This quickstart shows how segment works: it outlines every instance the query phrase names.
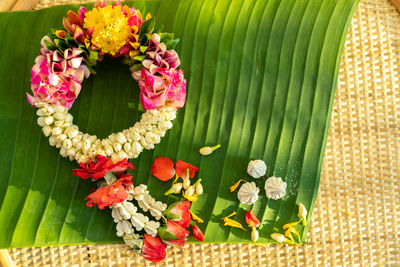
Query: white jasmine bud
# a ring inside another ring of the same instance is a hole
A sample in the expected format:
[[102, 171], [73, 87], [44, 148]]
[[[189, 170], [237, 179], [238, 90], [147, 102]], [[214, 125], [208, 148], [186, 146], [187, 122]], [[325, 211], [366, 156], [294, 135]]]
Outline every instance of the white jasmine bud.
[[46, 113], [45, 115], [45, 111], [44, 113], [43, 108], [39, 109], [36, 111], [37, 116], [39, 116], [39, 117], [47, 115]]
[[66, 117], [66, 113], [61, 113], [57, 112], [53, 114], [53, 117], [58, 120], [64, 120]]
[[60, 121], [59, 120], [55, 121], [53, 125], [57, 127], [62, 127], [64, 123], [64, 121]]
[[307, 221], [306, 222], [307, 211], [305, 207], [301, 202], [299, 205], [299, 217], [301, 218], [303, 225], [306, 225]]
[[140, 134], [139, 133], [135, 131], [136, 132], [131, 132], [131, 136], [134, 141], [139, 141], [140, 139]]
[[46, 125], [50, 125], [54, 122], [54, 118], [51, 116], [47, 116], [49, 117], [44, 117], [44, 122]]
[[116, 142], [116, 135], [114, 133], [110, 135], [106, 138], [110, 141], [111, 145], [112, 144]]
[[203, 187], [201, 183], [197, 183], [195, 187], [195, 191], [197, 195], [202, 195], [203, 193]]
[[79, 133], [76, 137], [72, 138], [72, 139], [73, 144], [75, 144], [79, 143], [82, 139], [82, 135], [79, 135]]
[[203, 155], [208, 155], [212, 153], [214, 151], [221, 147], [221, 145], [219, 144], [211, 147], [207, 146], [209, 147], [204, 147], [199, 150], [200, 154]]
[[76, 150], [72, 148], [70, 149], [68, 149], [68, 156], [75, 156], [76, 154]]
[[121, 151], [118, 152], [118, 156], [120, 159], [121, 160], [125, 158], [128, 158], [128, 156], [125, 152], [121, 150]]
[[57, 137], [56, 148], [61, 148], [62, 144], [62, 141], [58, 140], [58, 135]]
[[57, 136], [57, 141], [61, 143], [62, 145], [63, 141], [68, 137], [66, 135], [62, 134], [61, 134]]
[[87, 138], [84, 142], [83, 140], [83, 144], [81, 150], [82, 148], [82, 152], [86, 154], [90, 148], [91, 147], [91, 143]]
[[148, 144], [144, 147], [146, 148], [144, 149], [151, 150], [155, 148], [154, 144]]
[[[155, 135], [151, 132], [147, 132], [145, 138], [146, 138], [146, 142], [149, 144], [155, 144], [157, 140], [156, 135]], [[160, 139], [159, 137], [158, 139]]]
[[131, 143], [127, 142], [126, 142], [123, 147], [126, 153], [129, 153], [131, 149]]
[[51, 137], [50, 135], [49, 142], [49, 143], [51, 146], [55, 146], [57, 144], [57, 140], [56, 136], [52, 135]]
[[52, 130], [52, 135], [58, 136], [59, 135], [62, 133], [62, 128], [58, 127], [54, 127]]
[[122, 160], [119, 156], [118, 153], [114, 153], [111, 155], [111, 159], [112, 163], [116, 163]]
[[68, 132], [68, 137], [72, 139], [73, 138], [77, 137], [79, 132], [80, 131], [74, 128], [69, 128], [70, 130]]
[[127, 140], [124, 134], [120, 132], [120, 134], [119, 132], [116, 136], [116, 142], [121, 143], [119, 144], [123, 144], [127, 142]]
[[67, 157], [68, 155], [67, 150], [63, 147], [61, 147], [60, 151], [60, 155], [63, 157]]
[[183, 187], [184, 189], [188, 189], [190, 185], [190, 178], [189, 177], [185, 177], [183, 180]]
[[256, 242], [257, 241], [259, 237], [259, 233], [255, 227], [252, 227], [251, 238], [253, 242]]
[[52, 128], [49, 126], [44, 126], [42, 129], [43, 134], [47, 137], [51, 135], [52, 133]]
[[63, 119], [67, 122], [72, 122], [73, 120], [73, 116], [71, 114], [67, 113], [65, 115], [65, 119]]
[[72, 141], [69, 139], [65, 139], [63, 142], [63, 147], [67, 149], [70, 149], [72, 146]]
[[64, 122], [62, 126], [64, 128], [70, 127], [73, 126], [71, 122]]
[[117, 152], [121, 150], [122, 149], [122, 145], [119, 143], [114, 143], [113, 146], [115, 152]]
[[45, 125], [45, 121], [44, 117], [40, 117], [37, 119], [37, 123], [40, 127], [44, 127], [46, 124]]
[[74, 148], [78, 151], [82, 149], [83, 143], [84, 142], [80, 141], [74, 144]]
[[63, 112], [66, 112], [66, 108], [64, 106], [60, 105], [54, 105], [51, 107], [54, 112], [61, 112], [59, 113]]
[[112, 144], [111, 143], [108, 139], [103, 139], [102, 138], [101, 143], [104, 147]]
[[97, 136], [96, 135], [92, 135], [88, 137], [88, 139], [91, 143], [95, 143], [96, 139], [97, 141]]
[[273, 233], [272, 235], [271, 233], [271, 238], [276, 241], [280, 243], [286, 242], [285, 241], [285, 236], [281, 234], [277, 233]]
[[109, 145], [108, 145], [104, 147], [104, 150], [107, 156], [111, 156], [114, 152], [113, 148]]
[[182, 183], [175, 183], [165, 194], [165, 195], [174, 194], [179, 194], [181, 192], [183, 185]]
[[194, 194], [195, 190], [196, 189], [192, 186], [188, 186], [190, 187], [185, 191], [185, 195], [188, 196], [192, 196]]
[[156, 236], [158, 232], [158, 228], [160, 227], [160, 223], [158, 222], [152, 221], [150, 221], [146, 223], [144, 227], [145, 232], [150, 235], [154, 237]]
[[163, 131], [165, 131], [171, 128], [172, 128], [172, 123], [169, 121], [162, 121], [158, 126], [159, 129]]

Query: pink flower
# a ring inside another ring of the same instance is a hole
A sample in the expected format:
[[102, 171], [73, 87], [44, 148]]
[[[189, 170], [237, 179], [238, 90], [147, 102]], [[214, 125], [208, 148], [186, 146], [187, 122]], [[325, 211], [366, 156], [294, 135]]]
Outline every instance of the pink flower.
[[59, 104], [64, 106], [70, 108], [80, 92], [82, 82], [84, 77], [88, 77], [90, 73], [86, 66], [82, 64], [83, 58], [79, 55], [83, 52], [76, 48], [70, 49], [66, 49], [62, 55], [58, 50], [56, 51], [49, 51], [44, 41], [45, 40], [52, 42], [47, 36], [42, 39], [42, 47], [40, 55], [35, 60], [35, 64], [32, 68], [31, 73], [31, 88], [34, 96], [27, 94], [29, 103], [33, 105], [37, 101], [45, 102], [55, 104]]
[[171, 106], [179, 108], [184, 106], [186, 97], [186, 81], [184, 78], [182, 70], [159, 68], [155, 69], [153, 74], [145, 68], [141, 68], [141, 78], [139, 81], [139, 85], [141, 89], [141, 102], [144, 109], [151, 109], [158, 108], [162, 106]]

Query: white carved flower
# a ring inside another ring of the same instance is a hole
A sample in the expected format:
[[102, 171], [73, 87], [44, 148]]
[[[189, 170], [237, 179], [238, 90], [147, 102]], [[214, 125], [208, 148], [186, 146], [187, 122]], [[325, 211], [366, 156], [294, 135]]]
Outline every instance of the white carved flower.
[[265, 175], [266, 173], [267, 167], [264, 161], [260, 160], [253, 160], [249, 162], [247, 170], [248, 174], [254, 178], [257, 179]]
[[282, 181], [283, 180], [279, 177], [270, 177], [266, 180], [265, 185], [266, 197], [276, 200], [282, 198], [283, 198], [286, 193], [286, 191], [287, 183]]
[[260, 190], [256, 185], [254, 182], [245, 182], [240, 188], [237, 195], [239, 200], [242, 204], [247, 204], [249, 205], [254, 203], [258, 198], [258, 194]]

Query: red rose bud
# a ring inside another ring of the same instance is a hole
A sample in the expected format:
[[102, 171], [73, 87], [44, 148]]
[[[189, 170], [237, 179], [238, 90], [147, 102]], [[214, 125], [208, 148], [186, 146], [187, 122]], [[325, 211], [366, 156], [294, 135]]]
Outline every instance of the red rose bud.
[[100, 209], [105, 209], [103, 208], [113, 204], [123, 202], [128, 196], [126, 190], [128, 186], [133, 184], [131, 180], [132, 176], [128, 174], [123, 174], [120, 179], [113, 183], [109, 185], [100, 187], [95, 191], [90, 194], [84, 199], [88, 201], [86, 206], [91, 207], [97, 204]]
[[158, 236], [154, 237], [150, 235], [146, 234], [144, 234], [144, 238], [142, 252], [142, 256], [146, 259], [153, 262], [158, 262], [163, 260], [166, 256], [166, 247], [167, 247]]
[[165, 244], [178, 246], [182, 246], [186, 243], [187, 237], [190, 233], [186, 229], [179, 225], [175, 222], [171, 220], [167, 220], [167, 225], [158, 229], [158, 233], [160, 237]]
[[185, 200], [187, 201], [177, 202], [176, 202], [170, 205], [168, 208], [164, 213], [164, 214], [167, 218], [172, 220], [176, 223], [184, 228], [186, 228], [190, 226], [191, 218], [190, 212], [189, 210], [191, 205], [190, 201]]
[[189, 169], [189, 174], [190, 178], [193, 178], [195, 174], [199, 169], [196, 167], [190, 164], [180, 160], [179, 159], [176, 163], [176, 165], [175, 170], [177, 175], [183, 179], [186, 178], [187, 173], [187, 169]]
[[260, 224], [260, 222], [255, 216], [252, 212], [252, 210], [248, 210], [250, 211], [246, 212], [245, 219], [247, 224], [251, 227], [258, 227]]
[[175, 173], [174, 166], [174, 164], [172, 160], [166, 157], [158, 157], [160, 158], [156, 158], [153, 164], [151, 169], [152, 175], [156, 177], [162, 181], [166, 181], [169, 180], [174, 177]]
[[197, 225], [194, 225], [192, 228], [192, 232], [195, 239], [196, 240], [202, 242], [205, 240], [204, 237], [203, 233], [202, 232]]

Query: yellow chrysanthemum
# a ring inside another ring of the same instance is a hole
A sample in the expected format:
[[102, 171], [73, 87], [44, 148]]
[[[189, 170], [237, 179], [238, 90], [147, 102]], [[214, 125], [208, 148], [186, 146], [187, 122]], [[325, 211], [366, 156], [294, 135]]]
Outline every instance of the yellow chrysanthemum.
[[84, 27], [88, 29], [93, 28], [92, 38], [92, 42], [101, 49], [102, 52], [114, 55], [120, 50], [120, 48], [126, 44], [128, 40], [131, 33], [131, 29], [128, 24], [128, 20], [122, 12], [120, 7], [118, 5], [114, 8], [111, 6], [107, 6], [102, 8], [96, 8], [86, 13], [86, 17], [84, 20]]

